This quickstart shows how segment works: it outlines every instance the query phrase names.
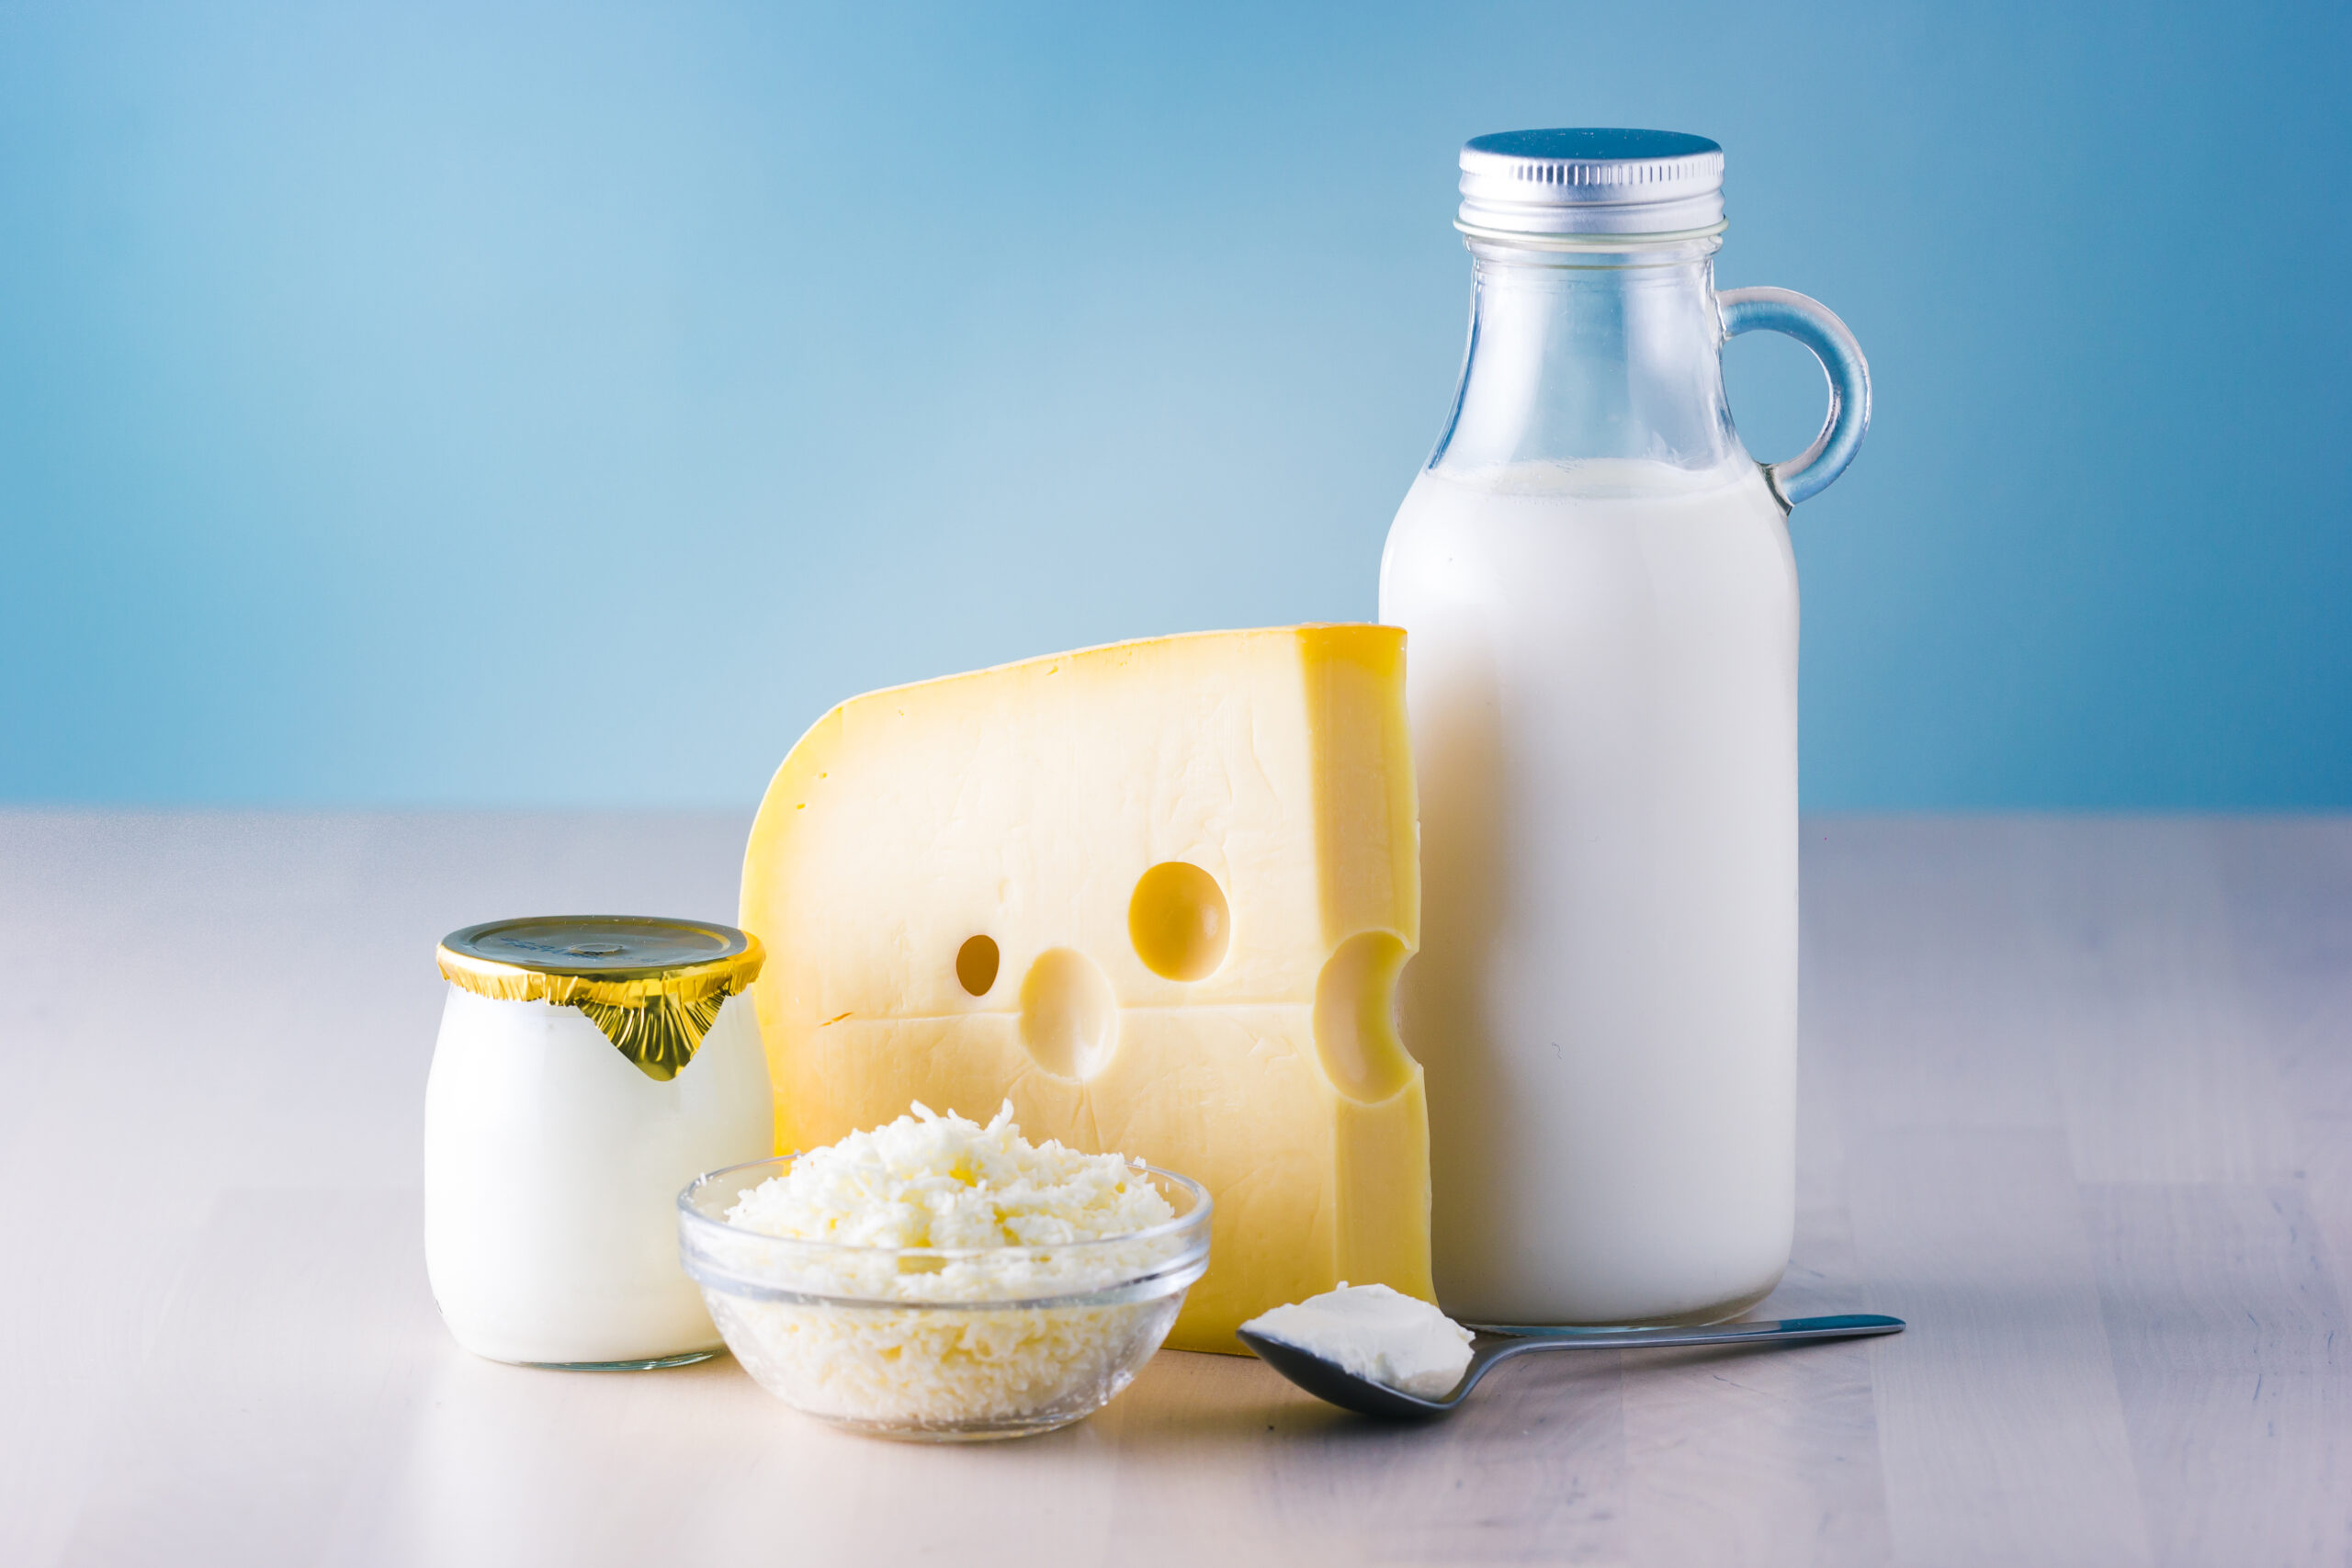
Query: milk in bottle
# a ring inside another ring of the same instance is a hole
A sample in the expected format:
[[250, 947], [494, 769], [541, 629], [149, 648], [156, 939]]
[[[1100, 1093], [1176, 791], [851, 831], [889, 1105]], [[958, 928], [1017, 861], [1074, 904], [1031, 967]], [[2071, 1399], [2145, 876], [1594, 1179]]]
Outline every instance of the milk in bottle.
[[[1464, 150], [1463, 221], [1476, 276], [1471, 344], [1452, 423], [1399, 509], [1382, 565], [1381, 616], [1408, 629], [1408, 692], [1422, 810], [1423, 946], [1403, 976], [1402, 1027], [1430, 1086], [1435, 1281], [1447, 1312], [1475, 1321], [1611, 1324], [1705, 1320], [1734, 1315], [1770, 1292], [1788, 1259], [1792, 1222], [1797, 944], [1797, 596], [1785, 502], [1817, 491], [1850, 456], [1867, 412], [1867, 375], [1844, 327], [1818, 305], [1781, 290], [1714, 291], [1711, 259], [1721, 236], [1721, 150], [1699, 138], [1638, 131], [1537, 131], [1478, 139]], [[1718, 352], [1726, 333], [1754, 326], [1791, 332], [1820, 355], [1832, 376], [1833, 416], [1811, 452], [1774, 470], [1743, 450], [1723, 399]]]

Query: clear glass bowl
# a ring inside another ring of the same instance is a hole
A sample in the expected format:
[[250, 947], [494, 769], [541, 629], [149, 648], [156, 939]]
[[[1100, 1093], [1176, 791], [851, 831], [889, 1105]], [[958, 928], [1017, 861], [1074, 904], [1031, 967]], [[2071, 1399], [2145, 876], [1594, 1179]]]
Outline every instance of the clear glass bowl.
[[1142, 1171], [1176, 1211], [1171, 1221], [1128, 1235], [1062, 1246], [956, 1249], [856, 1247], [775, 1237], [729, 1224], [725, 1217], [741, 1195], [789, 1168], [790, 1156], [712, 1171], [679, 1196], [681, 1258], [732, 1353], [761, 1385], [799, 1411], [865, 1434], [931, 1441], [986, 1440], [1031, 1435], [1073, 1423], [1100, 1408], [1125, 1388], [1166, 1337], [1191, 1285], [1207, 1266], [1211, 1199], [1197, 1182], [1151, 1167]]

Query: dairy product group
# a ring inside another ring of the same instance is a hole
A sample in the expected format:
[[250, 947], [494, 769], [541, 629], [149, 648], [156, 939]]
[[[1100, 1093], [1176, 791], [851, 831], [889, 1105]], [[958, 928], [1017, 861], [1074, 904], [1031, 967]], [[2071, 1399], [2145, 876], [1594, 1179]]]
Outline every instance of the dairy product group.
[[[1159, 1344], [1235, 1352], [1243, 1323], [1410, 1391], [1458, 1382], [1468, 1338], [1434, 1303], [1479, 1322], [1631, 1325], [1729, 1317], [1769, 1292], [1788, 1258], [1792, 1215], [1796, 949], [1796, 582], [1785, 517], [1850, 459], [1868, 415], [1867, 368], [1835, 316], [1780, 289], [1714, 290], [1723, 156], [1712, 141], [1664, 132], [1559, 130], [1477, 139], [1463, 151], [1461, 220], [1476, 271], [1471, 348], [1446, 430], [1396, 517], [1379, 574], [1382, 626], [1307, 626], [1147, 638], [870, 693], [826, 713], [789, 752], [764, 795], [743, 862], [739, 930], [672, 921], [651, 949], [573, 919], [469, 928], [443, 948], [453, 992], [428, 1095], [428, 1261], [449, 1325], [467, 1346], [509, 1360], [639, 1365], [707, 1352], [720, 1331], [756, 1377], [801, 1408], [862, 1429], [937, 1437], [1011, 1436], [1073, 1420], [1118, 1390]], [[1727, 335], [1760, 326], [1800, 337], [1830, 371], [1831, 419], [1800, 458], [1759, 466], [1733, 430], [1716, 357]]]

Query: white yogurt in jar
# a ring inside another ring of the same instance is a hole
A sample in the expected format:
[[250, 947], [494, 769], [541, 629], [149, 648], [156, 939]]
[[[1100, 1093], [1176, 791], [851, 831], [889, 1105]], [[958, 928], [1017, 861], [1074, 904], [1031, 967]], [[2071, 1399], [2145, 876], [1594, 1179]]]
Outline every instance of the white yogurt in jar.
[[[718, 1009], [696, 1043], [688, 1043], [662, 1009], [704, 970], [730, 965], [739, 975], [699, 981], [741, 987], [759, 965], [757, 947], [730, 928], [597, 917], [471, 927], [444, 945], [444, 970], [453, 980], [427, 1084], [425, 1123], [425, 1254], [433, 1292], [453, 1336], [467, 1348], [497, 1360], [560, 1366], [651, 1362], [715, 1353], [721, 1340], [678, 1258], [676, 1194], [703, 1171], [769, 1156], [773, 1139], [770, 1083], [752, 1005], [744, 995], [704, 996]], [[552, 990], [594, 1003], [635, 987], [653, 1011], [650, 1021], [605, 1010], [625, 1042], [617, 1044], [582, 1007], [513, 993]], [[731, 941], [744, 944], [714, 959], [695, 950]]]

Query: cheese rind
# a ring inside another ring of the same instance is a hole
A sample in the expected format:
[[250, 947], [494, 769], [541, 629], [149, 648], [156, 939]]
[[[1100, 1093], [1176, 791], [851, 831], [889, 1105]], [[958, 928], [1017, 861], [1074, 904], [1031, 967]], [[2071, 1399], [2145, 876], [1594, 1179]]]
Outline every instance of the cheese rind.
[[[832, 710], [804, 736], [771, 783], [746, 853], [741, 919], [772, 954], [754, 994], [775, 1080], [779, 1150], [814, 1147], [903, 1115], [910, 1101], [982, 1115], [1008, 1098], [1030, 1136], [1140, 1157], [1203, 1181], [1215, 1200], [1211, 1262], [1169, 1342], [1182, 1348], [1238, 1350], [1232, 1331], [1249, 1315], [1355, 1280], [1429, 1298], [1427, 1133], [1420, 1070], [1396, 1039], [1389, 1005], [1396, 972], [1419, 939], [1417, 824], [1402, 694], [1402, 632], [1347, 625], [1206, 634], [1114, 645], [868, 694]], [[987, 971], [958, 957], [984, 935], [1001, 958], [981, 995], [969, 989]]]

